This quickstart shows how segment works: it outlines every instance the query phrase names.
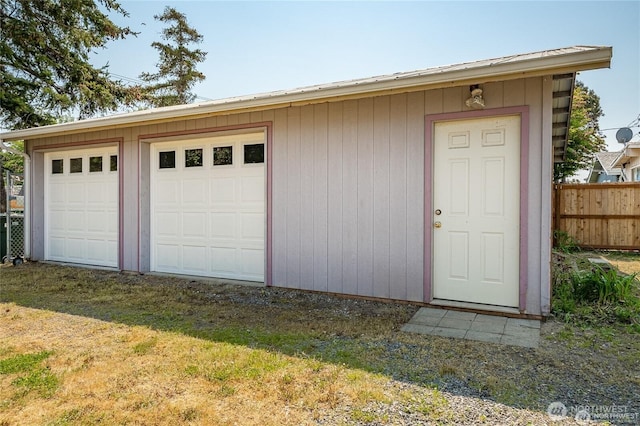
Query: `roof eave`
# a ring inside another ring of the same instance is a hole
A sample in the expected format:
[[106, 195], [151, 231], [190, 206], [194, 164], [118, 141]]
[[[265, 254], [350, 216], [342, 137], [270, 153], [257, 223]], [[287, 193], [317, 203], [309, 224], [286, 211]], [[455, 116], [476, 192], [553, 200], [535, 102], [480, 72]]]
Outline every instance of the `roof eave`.
[[31, 139], [83, 132], [146, 124], [173, 119], [196, 118], [200, 116], [227, 114], [341, 100], [463, 85], [484, 83], [501, 80], [507, 80], [610, 67], [612, 47], [595, 47], [589, 49], [543, 57], [503, 62], [499, 61], [479, 66], [470, 63], [466, 68], [449, 70], [445, 69], [439, 72], [437, 68], [410, 76], [395, 75], [383, 76], [378, 79], [357, 80], [339, 85], [316, 86], [283, 92], [275, 92], [244, 97], [223, 99], [219, 101], [154, 109], [54, 125], [0, 133], [0, 139], [5, 141]]

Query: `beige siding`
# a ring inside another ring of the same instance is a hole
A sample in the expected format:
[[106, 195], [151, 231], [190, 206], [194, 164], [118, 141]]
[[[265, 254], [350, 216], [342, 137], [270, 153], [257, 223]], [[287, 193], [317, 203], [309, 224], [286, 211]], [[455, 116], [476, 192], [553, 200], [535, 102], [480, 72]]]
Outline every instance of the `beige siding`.
[[[146, 271], [149, 266], [149, 199], [145, 189], [149, 187], [148, 144], [139, 144], [139, 136], [204, 129], [268, 121], [273, 123], [272, 170], [272, 283], [277, 286], [415, 301], [429, 300], [424, 294], [424, 167], [425, 115], [466, 111], [464, 102], [469, 95], [468, 86], [362, 99], [179, 121], [32, 141], [28, 147], [90, 142], [108, 139], [123, 139], [122, 186], [123, 269]], [[527, 308], [530, 313], [540, 313], [541, 292], [540, 283], [548, 284], [548, 256], [549, 220], [540, 218], [548, 213], [550, 164], [540, 168], [541, 161], [550, 161], [549, 117], [542, 117], [541, 106], [548, 107], [549, 86], [541, 77], [483, 84], [487, 109], [523, 105], [530, 105], [530, 124], [528, 216], [528, 279]], [[36, 190], [33, 207], [42, 206], [42, 154], [34, 157]], [[34, 255], [42, 256], [42, 213], [34, 210]]]

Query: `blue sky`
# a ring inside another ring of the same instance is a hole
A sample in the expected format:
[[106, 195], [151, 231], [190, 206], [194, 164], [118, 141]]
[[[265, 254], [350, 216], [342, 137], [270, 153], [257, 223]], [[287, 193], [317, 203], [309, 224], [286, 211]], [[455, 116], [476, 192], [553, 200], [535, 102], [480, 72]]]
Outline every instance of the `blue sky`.
[[[198, 67], [208, 78], [193, 91], [203, 98], [216, 99], [398, 72], [577, 45], [613, 46], [613, 57], [611, 69], [582, 72], [578, 78], [599, 95], [605, 115], [599, 123], [607, 139], [610, 151], [622, 149], [615, 139], [616, 129], [628, 125], [640, 115], [640, 1], [538, 1], [534, 2], [434, 1], [391, 2], [371, 1], [336, 2], [288, 1], [166, 1], [150, 0], [122, 1], [120, 5], [131, 14], [128, 18], [117, 17], [116, 21], [142, 33], [137, 37], [111, 43], [92, 58], [96, 65], [108, 64], [113, 74], [136, 78], [144, 71], [153, 72], [158, 57], [150, 42], [160, 40], [162, 25], [153, 19], [153, 14], [161, 14], [167, 4], [186, 14], [190, 25], [204, 35], [204, 42], [198, 47], [208, 53], [206, 61]], [[640, 128], [634, 127], [634, 140], [640, 140]]]

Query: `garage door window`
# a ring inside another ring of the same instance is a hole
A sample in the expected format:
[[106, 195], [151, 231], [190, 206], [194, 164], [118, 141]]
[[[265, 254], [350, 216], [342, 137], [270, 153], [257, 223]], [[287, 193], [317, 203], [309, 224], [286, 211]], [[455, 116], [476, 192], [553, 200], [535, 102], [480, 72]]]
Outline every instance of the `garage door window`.
[[203, 149], [185, 149], [185, 167], [201, 167], [203, 164]]
[[244, 163], [247, 164], [264, 163], [264, 144], [262, 143], [260, 144], [252, 144], [244, 145]]
[[213, 147], [213, 166], [229, 165], [233, 164], [233, 146], [224, 146], [222, 147]]
[[70, 173], [82, 173], [82, 158], [71, 158], [70, 161]]
[[102, 172], [103, 169], [102, 164], [102, 156], [98, 156], [94, 157], [90, 157], [89, 160], [89, 170], [91, 173], [96, 172]]
[[61, 159], [54, 159], [56, 160], [52, 160], [52, 174], [63, 174], [64, 169], [63, 166], [63, 160]]
[[159, 168], [162, 169], [171, 169], [175, 168], [175, 151], [168, 151], [164, 152], [160, 152], [159, 155]]
[[111, 155], [110, 158], [110, 171], [113, 172], [117, 171], [118, 170], [118, 166], [117, 155]]

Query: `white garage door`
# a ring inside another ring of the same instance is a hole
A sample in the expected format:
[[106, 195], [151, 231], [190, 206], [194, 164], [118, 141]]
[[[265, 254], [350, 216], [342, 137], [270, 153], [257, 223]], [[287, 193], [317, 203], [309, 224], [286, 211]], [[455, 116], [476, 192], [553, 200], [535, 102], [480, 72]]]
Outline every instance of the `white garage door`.
[[259, 133], [223, 136], [212, 138], [154, 143], [151, 149], [151, 267], [153, 271], [203, 276], [259, 281], [264, 281], [265, 259], [265, 166], [264, 133]]
[[118, 164], [117, 147], [108, 147], [49, 153], [45, 154], [45, 259], [83, 264], [114, 267], [118, 267]]

